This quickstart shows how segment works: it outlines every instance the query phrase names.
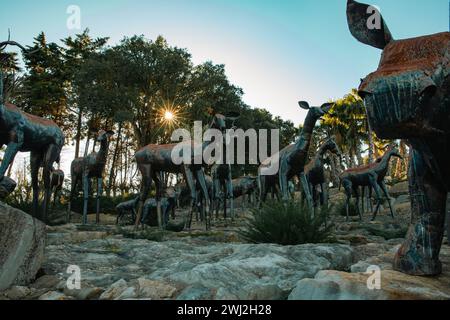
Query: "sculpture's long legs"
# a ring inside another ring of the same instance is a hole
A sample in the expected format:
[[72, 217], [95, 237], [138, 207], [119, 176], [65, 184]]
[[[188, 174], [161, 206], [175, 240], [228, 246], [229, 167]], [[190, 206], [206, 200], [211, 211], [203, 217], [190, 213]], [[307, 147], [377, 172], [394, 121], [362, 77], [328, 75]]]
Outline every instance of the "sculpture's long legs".
[[162, 211], [161, 204], [162, 191], [161, 178], [159, 173], [154, 173], [152, 178], [155, 182], [156, 190], [156, 199], [157, 215], [157, 219], [158, 225], [160, 229], [164, 229], [165, 228], [165, 224], [163, 221]]
[[346, 196], [346, 219], [347, 223], [349, 221], [349, 217], [350, 203], [353, 192], [353, 189], [352, 182], [348, 180], [344, 180], [343, 179], [342, 184], [345, 190]]
[[[203, 168], [200, 168], [196, 170], [196, 174], [195, 175], [197, 180], [200, 185], [203, 194], [203, 198], [205, 202], [206, 210], [205, 219], [206, 229], [209, 230], [210, 226], [210, 216], [211, 214], [210, 209], [208, 203], [209, 203], [209, 199], [208, 190], [206, 182], [204, 173]], [[202, 204], [202, 208], [204, 207]]]
[[447, 190], [442, 184], [441, 177], [437, 176], [432, 170], [428, 169], [422, 157], [419, 152], [413, 150], [411, 173], [409, 179], [410, 186], [413, 222], [410, 227], [405, 241], [397, 253], [394, 262], [394, 269], [411, 275], [424, 276], [422, 275], [430, 276], [437, 275], [442, 272], [442, 265], [439, 259], [439, 253], [441, 248], [444, 232], [445, 215], [447, 195]]
[[363, 186], [361, 188], [361, 204], [362, 214], [364, 215], [366, 213], [365, 208], [365, 201], [366, 203], [365, 192], [366, 188], [367, 187]]
[[305, 195], [306, 201], [311, 214], [315, 213], [314, 212], [313, 205], [313, 200], [311, 194], [311, 192], [309, 188], [309, 184], [306, 176], [304, 172], [301, 172], [299, 176]]
[[361, 221], [363, 220], [361, 212], [359, 203], [360, 199], [359, 187], [357, 186], [353, 186], [353, 193], [355, 194], [356, 200], [356, 206], [360, 220]]
[[97, 194], [96, 213], [96, 224], [100, 224], [100, 198], [102, 194], [103, 190], [102, 191], [103, 182], [101, 177], [97, 178]]
[[325, 183], [324, 183], [320, 184], [322, 195], [321, 204], [326, 208], [328, 208], [329, 198], [328, 191], [326, 186]]
[[33, 196], [32, 213], [33, 217], [38, 218], [39, 218], [39, 185], [38, 178], [39, 170], [42, 159], [42, 155], [34, 152], [31, 152], [30, 157], [30, 162], [31, 176], [32, 184]]
[[[279, 185], [281, 192], [282, 200], [284, 201], [288, 201], [289, 199], [288, 183], [289, 181], [287, 174], [287, 165], [284, 161], [281, 165], [279, 175]], [[305, 181], [303, 182], [305, 185], [309, 183], [308, 182], [305, 175]]]
[[7, 148], [4, 154], [2, 162], [0, 166], [0, 180], [2, 180], [8, 168], [23, 144], [23, 137], [24, 133], [21, 129], [20, 130], [16, 130], [16, 136], [17, 142], [10, 142], [7, 146]]
[[145, 201], [146, 201], [151, 188], [152, 182], [152, 177], [151, 179], [152, 171], [151, 165], [147, 164], [143, 165], [138, 165], [138, 167], [141, 173], [142, 179], [142, 183], [139, 203], [137, 216], [136, 218], [134, 230], [136, 231], [140, 224], [143, 212]]
[[76, 195], [77, 191], [78, 184], [81, 182], [78, 176], [76, 176], [72, 174], [71, 181], [71, 188], [70, 195], [67, 212], [67, 223], [70, 223], [71, 219], [72, 202]]
[[83, 174], [83, 200], [84, 198], [83, 207], [83, 223], [84, 225], [88, 223], [87, 215], [88, 211], [89, 190], [89, 188], [90, 180], [87, 174]]
[[43, 167], [43, 177], [45, 193], [44, 194], [43, 208], [42, 219], [47, 224], [47, 214], [49, 206], [51, 195], [51, 175], [53, 164], [57, 159], [60, 153], [60, 148], [55, 145], [50, 145], [47, 150], [44, 156]]
[[188, 186], [190, 190], [191, 194], [191, 207], [189, 212], [188, 217], [186, 220], [186, 227], [187, 229], [191, 229], [192, 220], [193, 216], [193, 211], [196, 206], [197, 202], [197, 198], [196, 185], [194, 177], [192, 170], [189, 166], [185, 166], [185, 177], [186, 183]]
[[390, 196], [388, 190], [383, 180], [380, 184], [381, 190], [382, 190], [384, 194], [387, 199], [389, 206], [392, 218], [394, 219], [395, 217], [394, 210], [393, 212], [393, 207], [392, 205]]
[[380, 188], [377, 182], [377, 178], [372, 176], [369, 178], [371, 186], [375, 192], [377, 200], [377, 205], [375, 210], [373, 214], [372, 221], [375, 221], [377, 215], [380, 209], [380, 207], [382, 203], [382, 198]]
[[235, 217], [234, 206], [233, 187], [232, 180], [232, 170], [231, 165], [228, 165], [228, 169], [227, 186], [227, 191], [228, 197], [230, 201], [230, 214], [232, 219], [236, 218]]

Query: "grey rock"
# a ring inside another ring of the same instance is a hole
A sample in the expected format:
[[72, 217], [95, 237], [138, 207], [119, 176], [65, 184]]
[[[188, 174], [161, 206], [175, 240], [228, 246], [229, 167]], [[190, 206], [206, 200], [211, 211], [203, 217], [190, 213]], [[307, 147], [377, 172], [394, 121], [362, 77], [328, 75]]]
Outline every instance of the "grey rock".
[[35, 219], [29, 215], [19, 210], [15, 209], [0, 202], [0, 242], [2, 245], [0, 247], [0, 291], [8, 288], [13, 285], [27, 285], [34, 279], [44, 260], [44, 253], [46, 234], [46, 225]]
[[212, 293], [211, 289], [204, 287], [200, 285], [192, 285], [194, 286], [189, 286], [183, 290], [177, 298], [177, 300], [208, 300], [212, 299]]

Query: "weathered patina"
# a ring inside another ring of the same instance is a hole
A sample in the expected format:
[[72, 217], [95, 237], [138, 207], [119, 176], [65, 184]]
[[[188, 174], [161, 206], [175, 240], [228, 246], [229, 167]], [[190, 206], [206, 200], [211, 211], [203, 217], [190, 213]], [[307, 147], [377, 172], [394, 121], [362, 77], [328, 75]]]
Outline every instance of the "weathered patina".
[[359, 202], [360, 197], [359, 190], [360, 187], [364, 188], [368, 186], [370, 190], [375, 190], [377, 205], [372, 218], [374, 221], [382, 203], [382, 193], [384, 194], [389, 204], [391, 215], [394, 219], [394, 213], [387, 188], [384, 180], [388, 172], [389, 164], [392, 157], [402, 158], [395, 146], [391, 145], [383, 157], [368, 165], [349, 169], [343, 172], [340, 176], [340, 184], [344, 187], [347, 198], [346, 203], [346, 209], [347, 221], [349, 218], [349, 207], [352, 194], [354, 194], [356, 199], [356, 205], [361, 221], [362, 219], [362, 210], [360, 209]]
[[[0, 69], [0, 147], [7, 146], [0, 168], [0, 181], [4, 180], [6, 171], [13, 161], [18, 152], [30, 152], [30, 161], [33, 195], [33, 215], [43, 221], [47, 222], [47, 215], [51, 194], [50, 174], [54, 163], [60, 161], [60, 153], [65, 141], [65, 137], [62, 131], [53, 121], [29, 114], [24, 112], [14, 105], [4, 102], [3, 93], [3, 75]], [[43, 168], [44, 195], [42, 212], [39, 214], [39, 187], [38, 174], [41, 167]], [[15, 45], [26, 51], [20, 44], [12, 41], [0, 42], [0, 53], [8, 45]]]
[[391, 139], [407, 139], [412, 147], [412, 159], [409, 170], [410, 195], [412, 200], [412, 223], [405, 240], [395, 257], [394, 269], [413, 275], [437, 275], [443, 271], [439, 256], [444, 234], [447, 194], [450, 188], [450, 114], [449, 110], [450, 104], [450, 33], [446, 32], [404, 40], [394, 40], [382, 18], [381, 28], [368, 30], [366, 21], [370, 17], [367, 13], [368, 5], [349, 0], [347, 7], [347, 16], [351, 33], [361, 42], [382, 49], [383, 53], [378, 69], [363, 80], [359, 88], [360, 94], [365, 100], [370, 123], [380, 138]]
[[[307, 178], [310, 191], [312, 195], [313, 201], [315, 207], [319, 205], [328, 207], [328, 186], [326, 185], [327, 181], [326, 180], [324, 167], [326, 154], [329, 152], [338, 156], [341, 157], [341, 153], [339, 148], [334, 139], [330, 138], [325, 141], [320, 147], [313, 159], [305, 166], [305, 173]], [[320, 200], [318, 197], [317, 187], [320, 187]]]
[[[271, 157], [261, 164], [258, 171], [260, 194], [260, 201], [265, 202], [269, 190], [275, 187], [275, 183], [279, 182], [280, 190], [284, 201], [289, 199], [289, 181], [296, 176], [298, 177], [306, 194], [306, 198], [309, 208], [313, 208], [312, 196], [309, 190], [308, 183], [304, 170], [308, 157], [308, 153], [311, 143], [312, 135], [317, 121], [323, 116], [329, 112], [333, 105], [332, 103], [326, 103], [319, 107], [310, 107], [307, 102], [302, 101], [298, 103], [302, 109], [309, 110], [304, 123], [303, 129], [296, 143], [288, 146], [280, 151], [277, 155]], [[262, 175], [264, 168], [275, 162], [279, 162], [279, 168], [278, 174], [274, 175]]]
[[[210, 199], [205, 178], [204, 168], [210, 165], [202, 161], [200, 165], [196, 158], [195, 150], [200, 147], [203, 152], [212, 142], [211, 141], [205, 142], [199, 147], [194, 141], [181, 142], [191, 144], [190, 164], [175, 164], [172, 158], [172, 153], [175, 148], [181, 144], [172, 144], [160, 145], [150, 144], [140, 149], [135, 155], [137, 165], [142, 177], [141, 197], [136, 222], [136, 227], [139, 225], [142, 214], [144, 204], [152, 185], [153, 180], [155, 182], [156, 190], [156, 197], [157, 201], [161, 200], [163, 188], [160, 177], [161, 173], [183, 174], [191, 193], [191, 205], [189, 217], [187, 221], [187, 227], [190, 228], [194, 209], [197, 203], [197, 192], [196, 183], [200, 185], [205, 203], [209, 206]], [[209, 128], [218, 130], [224, 134], [227, 128], [226, 123], [227, 119], [232, 121], [236, 121], [236, 115], [231, 115], [227, 117], [221, 114], [216, 114], [211, 122]], [[162, 215], [160, 206], [157, 206], [159, 226], [163, 227]], [[209, 208], [205, 217], [206, 228], [209, 229]], [[184, 156], [181, 151], [180, 156], [184, 158]], [[203, 212], [204, 207], [200, 208]]]
[[83, 224], [87, 224], [88, 205], [89, 195], [89, 187], [91, 184], [91, 179], [96, 178], [97, 180], [97, 193], [96, 222], [98, 225], [100, 222], [100, 197], [103, 192], [103, 174], [107, 159], [110, 141], [110, 137], [114, 135], [113, 131], [99, 130], [96, 140], [100, 143], [100, 148], [98, 152], [93, 152], [86, 156], [74, 159], [71, 164], [71, 192], [68, 210], [69, 216], [69, 220], [70, 222], [71, 204], [72, 200], [76, 195], [78, 186], [82, 184], [84, 204], [83, 205]]

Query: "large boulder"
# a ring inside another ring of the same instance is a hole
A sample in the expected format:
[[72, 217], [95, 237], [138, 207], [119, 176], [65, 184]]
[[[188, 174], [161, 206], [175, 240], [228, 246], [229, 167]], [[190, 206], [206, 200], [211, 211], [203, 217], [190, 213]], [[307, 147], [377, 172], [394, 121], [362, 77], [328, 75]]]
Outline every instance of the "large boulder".
[[[393, 256], [397, 248], [396, 246], [386, 253], [375, 257], [371, 257], [364, 261], [361, 261], [351, 267], [352, 273], [342, 272], [334, 270], [320, 271], [312, 278], [300, 280], [289, 296], [290, 300], [450, 300], [450, 246], [443, 245], [441, 252], [441, 260], [443, 264], [443, 272], [440, 276], [432, 277], [422, 277], [412, 276], [392, 270], [392, 266]], [[373, 273], [366, 273], [372, 265], [380, 268], [380, 289], [369, 289], [368, 282], [373, 284]]]
[[0, 291], [4, 290], [14, 285], [27, 285], [34, 279], [44, 260], [44, 252], [46, 236], [46, 226], [41, 222], [35, 219], [29, 215], [17, 209], [11, 207], [0, 202]]

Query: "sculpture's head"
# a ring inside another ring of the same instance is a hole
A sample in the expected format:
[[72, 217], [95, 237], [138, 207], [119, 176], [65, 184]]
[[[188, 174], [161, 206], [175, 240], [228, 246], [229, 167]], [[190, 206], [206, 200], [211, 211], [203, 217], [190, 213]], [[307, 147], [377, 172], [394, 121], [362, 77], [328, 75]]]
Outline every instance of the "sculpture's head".
[[401, 154], [400, 154], [398, 149], [396, 145], [395, 144], [391, 144], [388, 148], [386, 154], [386, 156], [390, 158], [391, 157], [396, 157], [402, 160], [403, 158]]
[[339, 147], [336, 142], [334, 138], [329, 138], [329, 139], [325, 141], [324, 146], [325, 149], [330, 152], [340, 157], [341, 157], [341, 152]]
[[306, 117], [312, 117], [312, 118], [315, 122], [325, 115], [330, 111], [334, 104], [332, 103], [326, 103], [319, 107], [311, 107], [308, 102], [304, 101], [300, 101], [299, 104], [300, 108], [305, 109], [303, 110], [308, 110], [308, 116]]
[[240, 114], [236, 112], [231, 112], [226, 115], [227, 116], [220, 114], [215, 114], [215, 115], [210, 126], [210, 128], [220, 130], [218, 131], [224, 132], [228, 128], [227, 125], [227, 121], [228, 121], [232, 122], [232, 126], [234, 126], [235, 121], [240, 117]]
[[109, 141], [109, 138], [115, 134], [115, 132], [110, 130], [106, 131], [104, 130], [100, 130], [98, 133], [97, 137], [97, 141], [100, 142], [104, 142]]
[[405, 40], [394, 40], [387, 26], [378, 10], [373, 7], [352, 0], [348, 0], [347, 9], [347, 17], [350, 30], [354, 37], [361, 42], [383, 50], [381, 61], [377, 70], [363, 79], [359, 88], [360, 95], [365, 101], [367, 107], [369, 119], [378, 136], [385, 139], [400, 138], [411, 138], [448, 132], [450, 93], [450, 81], [449, 77], [450, 61], [450, 33], [446, 32], [438, 34]]

